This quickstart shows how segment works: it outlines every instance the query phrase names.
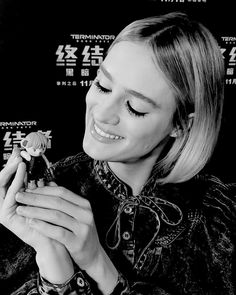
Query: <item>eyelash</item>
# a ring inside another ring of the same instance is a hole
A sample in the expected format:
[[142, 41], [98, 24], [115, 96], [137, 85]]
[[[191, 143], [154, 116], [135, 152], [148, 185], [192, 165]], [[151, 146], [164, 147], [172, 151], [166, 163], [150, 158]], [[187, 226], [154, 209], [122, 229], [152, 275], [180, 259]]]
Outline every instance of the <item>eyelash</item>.
[[104, 93], [109, 93], [110, 91], [110, 90], [105, 88], [102, 86], [101, 85], [98, 80], [94, 80], [96, 81], [94, 83], [99, 92]]
[[[126, 102], [126, 107], [129, 113], [132, 115], [139, 117], [143, 117], [148, 113], [139, 112], [132, 108], [129, 101]], [[100, 84], [98, 80], [96, 80], [95, 79], [94, 84], [99, 92], [106, 94], [112, 91], [110, 90], [105, 88]]]

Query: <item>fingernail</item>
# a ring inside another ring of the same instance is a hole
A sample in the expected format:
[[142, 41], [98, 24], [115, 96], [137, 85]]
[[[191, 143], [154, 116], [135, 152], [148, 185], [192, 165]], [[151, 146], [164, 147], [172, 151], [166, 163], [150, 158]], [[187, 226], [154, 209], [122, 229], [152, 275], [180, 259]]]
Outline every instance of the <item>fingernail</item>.
[[23, 198], [23, 194], [20, 192], [19, 191], [16, 195], [16, 200], [22, 200]]

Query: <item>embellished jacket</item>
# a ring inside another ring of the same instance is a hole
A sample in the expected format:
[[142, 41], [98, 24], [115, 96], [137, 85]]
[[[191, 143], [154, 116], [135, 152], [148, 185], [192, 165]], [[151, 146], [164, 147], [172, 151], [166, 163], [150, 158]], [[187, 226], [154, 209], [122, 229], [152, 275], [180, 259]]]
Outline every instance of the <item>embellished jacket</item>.
[[[172, 294], [176, 295], [185, 294], [220, 294], [225, 295], [236, 294], [235, 249], [235, 216], [236, 209], [235, 196], [236, 186], [223, 184], [218, 178], [212, 176], [200, 174], [185, 183], [160, 185], [157, 181], [157, 172], [154, 167], [150, 177], [139, 195], [133, 195], [130, 187], [119, 179], [110, 169], [106, 162], [93, 160], [83, 152], [74, 156], [68, 157], [54, 164], [50, 171], [45, 174], [48, 181], [52, 180], [90, 201], [100, 241], [119, 273], [119, 279], [112, 295], [119, 294]], [[29, 281], [13, 294], [58, 294], [62, 295], [71, 294], [101, 294], [92, 279], [83, 271], [78, 268], [72, 278], [64, 284], [54, 285], [39, 276], [37, 280]]]

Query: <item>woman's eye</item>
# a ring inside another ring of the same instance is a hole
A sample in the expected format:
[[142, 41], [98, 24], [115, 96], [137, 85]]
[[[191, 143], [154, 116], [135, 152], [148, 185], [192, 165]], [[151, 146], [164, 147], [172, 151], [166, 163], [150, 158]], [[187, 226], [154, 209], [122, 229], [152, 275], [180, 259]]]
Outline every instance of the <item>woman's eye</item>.
[[104, 87], [100, 84], [98, 80], [95, 80], [94, 84], [98, 90], [98, 91], [103, 93], [107, 93], [111, 92], [111, 90]]
[[[143, 117], [148, 113], [144, 112], [140, 112], [136, 110], [131, 106], [129, 101], [126, 102], [126, 107], [130, 114], [138, 117]], [[111, 92], [111, 90], [106, 88], [102, 86], [98, 80], [95, 80], [94, 83], [95, 86], [99, 92], [104, 93], [106, 94]]]
[[131, 106], [129, 101], [127, 101], [126, 104], [127, 109], [129, 112], [131, 114], [138, 117], [144, 117], [144, 116], [148, 114], [144, 112], [139, 112], [137, 111], [133, 108]]

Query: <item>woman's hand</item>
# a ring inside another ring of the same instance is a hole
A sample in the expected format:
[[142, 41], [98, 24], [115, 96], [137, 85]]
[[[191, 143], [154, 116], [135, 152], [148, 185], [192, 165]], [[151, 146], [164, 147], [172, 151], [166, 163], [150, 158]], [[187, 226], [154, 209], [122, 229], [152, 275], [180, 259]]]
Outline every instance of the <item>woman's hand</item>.
[[18, 205], [15, 199], [16, 194], [21, 191], [24, 192], [24, 181], [26, 177], [26, 168], [25, 163], [23, 163], [19, 153], [19, 149], [15, 148], [13, 152], [4, 168], [0, 172], [0, 222], [22, 240], [34, 248], [37, 253], [37, 259], [41, 273], [44, 277], [52, 282], [63, 282], [70, 278], [74, 271], [71, 259], [67, 251], [63, 245], [41, 234], [30, 225], [30, 219], [16, 213]]
[[22, 216], [16, 213], [18, 205], [15, 199], [15, 195], [19, 192], [24, 190], [24, 180], [26, 177], [26, 166], [19, 155], [18, 150], [19, 149], [15, 149], [9, 159], [6, 165], [0, 173], [0, 222], [7, 228], [15, 234], [21, 239], [25, 242], [31, 246], [37, 251], [39, 248], [44, 246], [46, 242], [49, 242], [49, 239], [45, 237], [38, 234], [36, 230], [29, 226], [30, 219]]
[[87, 200], [62, 187], [56, 186], [46, 186], [44, 187], [17, 193], [16, 198], [17, 202], [21, 203], [28, 206], [19, 206], [17, 209], [18, 214], [31, 220], [30, 224], [31, 228], [36, 230], [44, 235], [61, 243], [64, 244], [69, 251], [74, 260], [81, 268], [85, 268], [93, 263], [97, 258], [101, 249], [91, 209], [90, 204]]
[[18, 207], [17, 212], [26, 218], [31, 218], [30, 226], [38, 232], [65, 245], [74, 261], [79, 267], [87, 272], [93, 279], [97, 281], [100, 288], [104, 293], [111, 292], [115, 285], [118, 274], [114, 266], [100, 244], [91, 208], [89, 201], [70, 191], [65, 188], [57, 186], [46, 186], [41, 188], [37, 188], [31, 191], [19, 192], [16, 196], [16, 200], [20, 203], [27, 205]]

